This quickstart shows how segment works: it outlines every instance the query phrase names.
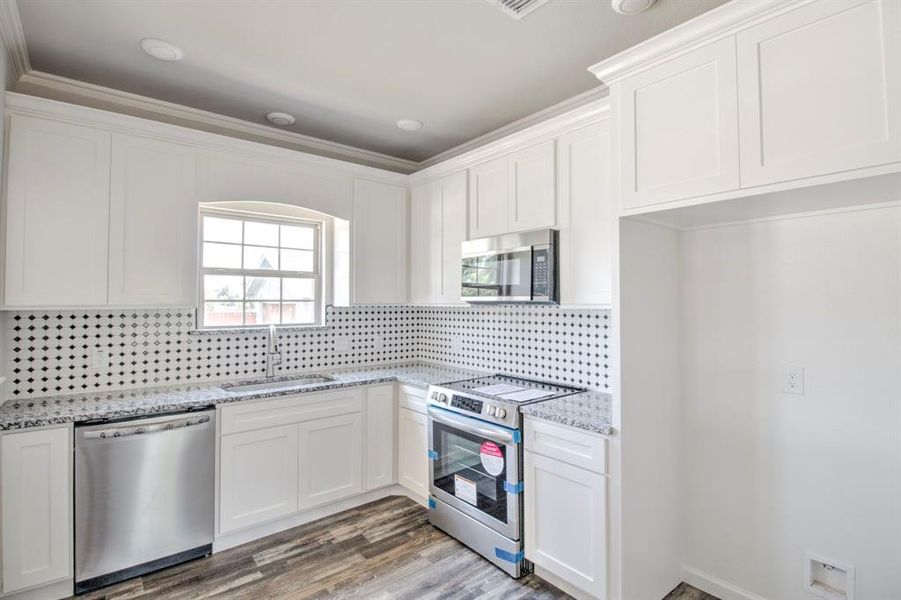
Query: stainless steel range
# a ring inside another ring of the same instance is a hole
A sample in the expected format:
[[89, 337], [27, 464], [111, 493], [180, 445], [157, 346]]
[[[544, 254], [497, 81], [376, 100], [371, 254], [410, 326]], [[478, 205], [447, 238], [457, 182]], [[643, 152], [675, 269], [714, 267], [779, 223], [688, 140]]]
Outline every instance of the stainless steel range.
[[584, 391], [576, 388], [500, 375], [496, 375], [430, 386], [428, 393], [428, 421], [430, 472], [430, 522], [476, 551], [513, 577], [519, 577], [531, 571], [531, 564], [523, 558], [522, 490], [522, 419], [519, 407], [526, 404], [548, 400]]

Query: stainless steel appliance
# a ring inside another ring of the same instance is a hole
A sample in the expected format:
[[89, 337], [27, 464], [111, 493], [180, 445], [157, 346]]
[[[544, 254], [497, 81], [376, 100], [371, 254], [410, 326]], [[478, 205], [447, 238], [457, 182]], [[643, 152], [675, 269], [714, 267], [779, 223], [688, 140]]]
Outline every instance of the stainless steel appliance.
[[75, 430], [75, 591], [79, 594], [142, 574], [211, 553], [214, 521], [215, 410], [79, 426]]
[[580, 392], [581, 389], [499, 375], [429, 386], [428, 395], [428, 426], [430, 469], [430, 522], [476, 551], [513, 577], [519, 577], [531, 571], [531, 565], [523, 557], [522, 456], [522, 434], [520, 406]]
[[552, 228], [464, 241], [462, 245], [462, 300], [471, 303], [558, 303], [557, 250], [558, 232]]

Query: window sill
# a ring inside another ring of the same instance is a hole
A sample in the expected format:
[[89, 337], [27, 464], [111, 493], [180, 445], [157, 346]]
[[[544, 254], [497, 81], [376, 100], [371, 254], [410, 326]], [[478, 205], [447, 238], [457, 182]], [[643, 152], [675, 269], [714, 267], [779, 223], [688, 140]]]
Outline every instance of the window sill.
[[[189, 335], [204, 336], [229, 335], [239, 335], [268, 334], [268, 326], [256, 326], [254, 327], [216, 328], [202, 329], [196, 329], [189, 331]], [[276, 325], [276, 328], [279, 333], [284, 332], [293, 332], [304, 333], [311, 332], [330, 331], [334, 327], [327, 325]]]

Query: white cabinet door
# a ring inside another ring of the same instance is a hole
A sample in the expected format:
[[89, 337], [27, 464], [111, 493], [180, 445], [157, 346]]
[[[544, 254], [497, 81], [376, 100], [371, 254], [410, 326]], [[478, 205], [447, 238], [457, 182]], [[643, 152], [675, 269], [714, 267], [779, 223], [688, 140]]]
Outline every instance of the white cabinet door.
[[514, 152], [509, 157], [510, 193], [509, 191], [508, 231], [521, 231], [554, 226], [556, 214], [555, 190], [555, 140], [551, 140]]
[[395, 483], [395, 425], [396, 421], [395, 412], [395, 384], [369, 386], [366, 391], [366, 450], [365, 454], [366, 472], [366, 489], [370, 490]]
[[737, 40], [742, 186], [747, 187], [901, 161], [901, 4], [895, 0], [850, 0], [843, 2], [813, 2], [738, 33]]
[[444, 178], [440, 181], [441, 190], [442, 232], [442, 261], [440, 273], [440, 290], [439, 301], [443, 303], [461, 303], [462, 243], [466, 238], [467, 188], [467, 177], [465, 172], [460, 172]]
[[300, 423], [300, 508], [304, 509], [361, 493], [363, 486], [362, 462], [363, 416], [361, 412]]
[[286, 196], [286, 175], [284, 170], [263, 161], [256, 161], [242, 156], [200, 151], [197, 156], [197, 181], [196, 194], [198, 202], [254, 201], [259, 202], [282, 202]]
[[614, 212], [610, 181], [612, 172], [610, 129], [610, 121], [606, 120], [562, 135], [557, 141], [558, 157], [558, 185], [559, 257], [561, 270], [559, 279], [561, 304], [575, 306], [609, 306], [612, 301], [613, 267]]
[[220, 438], [220, 533], [225, 533], [295, 513], [298, 509], [298, 479], [299, 425], [292, 424], [283, 426], [225, 435]]
[[622, 207], [627, 209], [732, 190], [739, 188], [738, 131], [735, 45], [734, 38], [728, 38], [710, 44], [629, 77], [616, 84], [614, 113], [617, 117], [621, 151], [620, 176]]
[[428, 431], [426, 415], [409, 409], [401, 407], [398, 412], [398, 482], [416, 495], [424, 499], [428, 496], [429, 491], [428, 478]]
[[607, 560], [606, 477], [539, 455], [526, 451], [524, 457], [525, 557], [536, 565], [552, 573], [567, 582], [599, 599], [607, 598]]
[[507, 232], [508, 225], [509, 195], [509, 158], [505, 156], [472, 167], [469, 171], [469, 226], [468, 239], [475, 239]]
[[109, 249], [109, 303], [115, 305], [157, 305], [194, 306], [196, 302], [196, 254], [197, 206], [194, 200], [195, 179], [193, 150], [186, 146], [129, 135], [115, 134], [113, 138], [110, 200]]
[[411, 288], [413, 303], [429, 303], [439, 301], [442, 270], [442, 204], [440, 182], [431, 182], [411, 190], [411, 271], [412, 275]]
[[103, 305], [107, 304], [108, 234], [110, 160], [110, 134], [94, 128], [13, 115], [9, 119], [9, 153], [7, 165], [6, 249], [5, 304], [13, 306], [50, 306]]
[[2, 507], [2, 576], [4, 593], [52, 582], [72, 576], [72, 525], [73, 483], [71, 474], [72, 442], [69, 427], [4, 434], [0, 446], [0, 501]]
[[396, 303], [407, 302], [407, 247], [406, 242], [407, 220], [407, 190], [401, 187], [370, 181], [357, 179], [354, 184], [353, 253], [354, 258], [353, 279], [353, 300], [355, 304]]

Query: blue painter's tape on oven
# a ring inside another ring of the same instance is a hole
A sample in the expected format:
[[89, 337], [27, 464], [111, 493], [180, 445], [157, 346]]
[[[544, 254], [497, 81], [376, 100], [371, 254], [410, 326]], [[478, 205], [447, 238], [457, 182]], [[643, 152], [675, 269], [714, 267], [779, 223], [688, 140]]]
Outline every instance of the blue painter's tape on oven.
[[430, 497], [428, 499], [428, 504], [429, 510], [435, 510], [436, 506], [436, 502], [434, 498]]
[[513, 442], [517, 444], [521, 443], [522, 438], [521, 431], [517, 429], [513, 431]]
[[438, 456], [438, 452], [433, 450], [429, 450], [428, 453], [428, 458], [431, 460], [437, 460], [439, 455]]
[[523, 492], [523, 482], [519, 482], [514, 484], [507, 481], [504, 481], [504, 488], [507, 493], [515, 494], [519, 494]]
[[508, 551], [495, 547], [495, 553], [496, 557], [502, 560], [513, 563], [518, 563], [524, 559], [524, 552], [522, 551], [516, 553], [512, 553]]

